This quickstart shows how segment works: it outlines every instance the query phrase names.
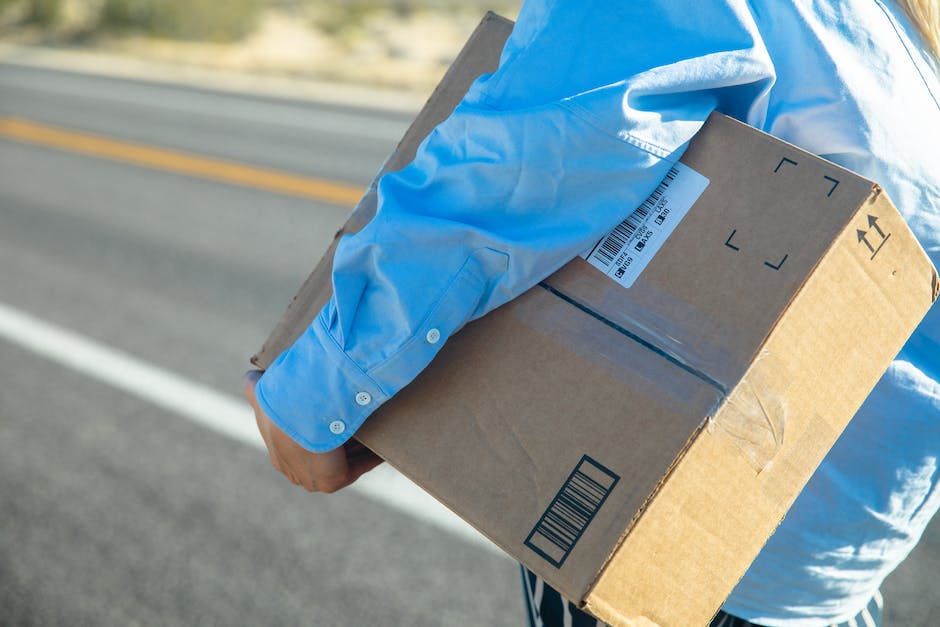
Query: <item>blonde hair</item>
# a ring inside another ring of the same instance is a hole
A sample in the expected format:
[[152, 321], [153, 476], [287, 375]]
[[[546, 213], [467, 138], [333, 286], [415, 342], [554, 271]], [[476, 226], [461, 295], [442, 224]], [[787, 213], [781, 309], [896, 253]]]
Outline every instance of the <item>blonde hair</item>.
[[927, 46], [928, 51], [932, 53], [936, 59], [940, 60], [940, 0], [897, 0], [898, 4], [903, 8], [922, 35]]

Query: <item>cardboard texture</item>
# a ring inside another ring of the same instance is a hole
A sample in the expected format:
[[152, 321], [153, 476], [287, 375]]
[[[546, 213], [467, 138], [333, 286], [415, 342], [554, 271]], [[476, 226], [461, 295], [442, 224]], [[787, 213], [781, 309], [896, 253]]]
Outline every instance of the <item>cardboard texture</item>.
[[[568, 597], [610, 625], [706, 625], [784, 515], [793, 500], [936, 297], [937, 273], [890, 201], [872, 182], [726, 117], [714, 113], [683, 156], [682, 163], [708, 179], [708, 186], [628, 290], [579, 258], [519, 298], [471, 324], [451, 339], [425, 373], [371, 416], [356, 437]], [[451, 112], [475, 77], [494, 68], [512, 23], [490, 14], [484, 20], [383, 169], [387, 172], [407, 165], [424, 136]], [[333, 244], [253, 362], [265, 368], [299, 336], [329, 298]], [[374, 184], [337, 237], [359, 230], [375, 213]]]

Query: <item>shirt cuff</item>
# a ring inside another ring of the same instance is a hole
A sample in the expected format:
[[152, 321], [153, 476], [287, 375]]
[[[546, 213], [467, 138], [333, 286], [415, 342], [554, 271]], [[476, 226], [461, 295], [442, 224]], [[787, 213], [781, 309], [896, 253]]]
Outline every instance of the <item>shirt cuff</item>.
[[412, 381], [435, 356], [451, 336], [459, 330], [476, 311], [487, 293], [488, 279], [507, 270], [508, 256], [487, 247], [473, 252], [408, 340], [390, 357], [365, 369], [340, 346], [330, 331], [332, 302], [324, 308], [304, 334], [268, 368], [257, 384], [256, 395], [260, 407], [277, 426], [300, 445], [315, 453], [327, 452], [344, 444], [382, 403]]
[[389, 397], [338, 345], [326, 327], [326, 308], [314, 321], [301, 338], [269, 367], [257, 384], [256, 395], [260, 407], [277, 426], [304, 448], [315, 453], [323, 453], [337, 448], [345, 443], [373, 411]]

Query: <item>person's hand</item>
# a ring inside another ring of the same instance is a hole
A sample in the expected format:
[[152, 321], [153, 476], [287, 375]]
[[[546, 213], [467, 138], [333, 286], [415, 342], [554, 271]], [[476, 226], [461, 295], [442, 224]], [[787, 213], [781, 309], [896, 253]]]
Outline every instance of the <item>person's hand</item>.
[[255, 392], [257, 381], [262, 376], [262, 371], [248, 371], [243, 379], [243, 394], [254, 410], [258, 427], [269, 453], [271, 464], [293, 483], [313, 492], [333, 493], [353, 483], [362, 475], [378, 466], [383, 460], [362, 444], [350, 438], [344, 446], [322, 454], [312, 453], [301, 446], [274, 424], [258, 405]]

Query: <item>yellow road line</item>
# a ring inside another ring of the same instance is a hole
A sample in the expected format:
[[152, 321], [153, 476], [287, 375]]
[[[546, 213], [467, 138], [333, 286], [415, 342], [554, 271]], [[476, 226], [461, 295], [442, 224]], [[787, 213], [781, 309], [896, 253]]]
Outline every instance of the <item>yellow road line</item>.
[[282, 194], [301, 197], [343, 206], [351, 206], [358, 203], [364, 189], [350, 185], [244, 165], [239, 163], [177, 151], [153, 147], [138, 143], [115, 140], [100, 136], [52, 127], [13, 117], [0, 117], [0, 136], [17, 141], [39, 145], [170, 172], [266, 190]]

